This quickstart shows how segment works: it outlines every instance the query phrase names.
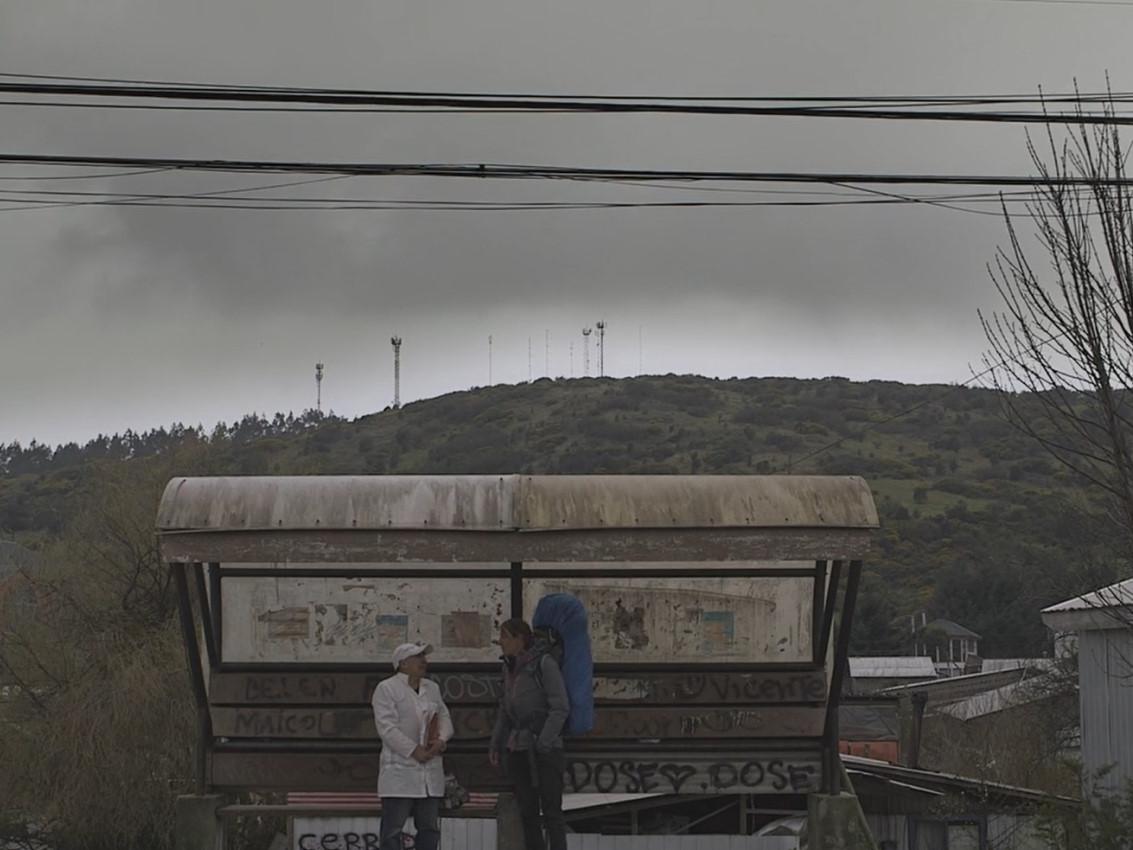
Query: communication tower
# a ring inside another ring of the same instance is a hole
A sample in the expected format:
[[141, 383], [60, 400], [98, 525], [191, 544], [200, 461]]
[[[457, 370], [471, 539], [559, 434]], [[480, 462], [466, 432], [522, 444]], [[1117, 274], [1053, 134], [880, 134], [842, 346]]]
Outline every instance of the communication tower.
[[590, 360], [589, 355], [589, 339], [593, 329], [584, 327], [582, 332], [584, 343], [584, 377], [589, 377]]
[[604, 364], [604, 338], [606, 326], [605, 321], [598, 321], [596, 325], [598, 332], [599, 371], [599, 377], [605, 377]]
[[324, 371], [324, 364], [318, 361], [315, 365], [316, 395], [316, 411], [321, 413], [321, 387]]
[[400, 405], [400, 349], [402, 344], [402, 340], [398, 335], [391, 338], [391, 344], [393, 348], [394, 360], [394, 392], [393, 409], [399, 409]]

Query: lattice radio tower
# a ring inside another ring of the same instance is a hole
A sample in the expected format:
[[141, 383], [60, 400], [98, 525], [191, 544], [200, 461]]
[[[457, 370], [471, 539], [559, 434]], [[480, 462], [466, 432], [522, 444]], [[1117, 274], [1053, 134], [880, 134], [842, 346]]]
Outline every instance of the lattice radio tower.
[[605, 377], [604, 364], [604, 338], [606, 326], [605, 321], [598, 321], [596, 325], [598, 332], [599, 371], [600, 377]]
[[593, 329], [585, 327], [582, 330], [584, 342], [584, 377], [589, 377], [590, 360], [589, 353], [589, 339]]
[[394, 374], [394, 392], [393, 409], [399, 409], [400, 405], [400, 350], [402, 343], [402, 339], [398, 335], [391, 338], [391, 344], [393, 348]]
[[315, 365], [316, 395], [316, 411], [321, 413], [321, 385], [323, 380], [324, 368], [324, 364], [318, 361]]

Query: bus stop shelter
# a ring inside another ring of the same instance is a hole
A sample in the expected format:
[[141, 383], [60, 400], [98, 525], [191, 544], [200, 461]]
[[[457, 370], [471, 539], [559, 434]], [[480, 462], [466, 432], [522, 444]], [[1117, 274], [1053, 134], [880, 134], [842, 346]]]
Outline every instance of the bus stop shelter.
[[566, 792], [717, 794], [838, 794], [842, 780], [838, 752], [838, 704], [862, 562], [879, 521], [869, 488], [861, 478], [846, 476], [341, 476], [176, 478], [165, 491], [156, 519], [162, 554], [173, 572], [199, 724], [196, 769], [197, 792], [373, 790], [380, 747], [368, 704], [373, 686], [391, 673], [390, 650], [408, 639], [434, 645], [430, 668], [453, 715], [456, 733], [445, 756], [446, 770], [471, 790], [502, 790], [505, 777], [488, 766], [486, 749], [501, 684], [494, 635], [503, 619], [530, 615], [542, 594], [567, 590], [581, 598], [589, 610], [595, 665], [596, 729], [567, 744]]

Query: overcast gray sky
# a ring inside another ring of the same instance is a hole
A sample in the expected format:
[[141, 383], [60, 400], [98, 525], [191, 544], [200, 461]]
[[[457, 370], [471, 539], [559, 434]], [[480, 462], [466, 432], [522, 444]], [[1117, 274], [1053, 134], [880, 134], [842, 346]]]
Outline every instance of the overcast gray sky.
[[[79, 206], [0, 213], [0, 442], [86, 440], [97, 433], [234, 419], [247, 412], [299, 411], [314, 404], [314, 362], [325, 362], [324, 407], [350, 417], [381, 409], [392, 400], [391, 333], [403, 336], [402, 401], [487, 383], [490, 333], [495, 381], [526, 380], [530, 337], [533, 374], [571, 375], [582, 375], [582, 326], [607, 321], [606, 373], [826, 376], [945, 382], [967, 380], [984, 347], [975, 310], [996, 306], [985, 268], [1005, 233], [998, 218], [923, 206], [478, 212], [244, 211]], [[1133, 90], [1133, 5], [975, 0], [704, 0], [371, 2], [119, 0], [8, 0], [0, 5], [0, 72], [263, 85], [486, 92], [756, 96], [1025, 93], [1104, 88], [1107, 70], [1116, 91]], [[1029, 174], [1022, 126], [773, 118], [558, 115], [319, 115], [127, 111], [0, 106], [0, 152], [251, 159], [501, 163], [687, 169]], [[445, 181], [425, 178], [350, 178], [282, 192], [291, 195], [508, 200], [658, 200], [707, 196], [705, 192], [638, 187]], [[0, 188], [196, 192], [280, 182], [271, 176], [166, 174], [78, 182], [2, 180]], [[2, 166], [0, 177], [50, 176], [58, 168]]]

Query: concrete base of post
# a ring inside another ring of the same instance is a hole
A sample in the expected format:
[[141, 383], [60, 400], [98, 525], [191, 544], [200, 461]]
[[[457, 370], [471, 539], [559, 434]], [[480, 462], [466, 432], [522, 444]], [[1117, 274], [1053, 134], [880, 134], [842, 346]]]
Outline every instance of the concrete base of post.
[[877, 850], [857, 797], [852, 794], [843, 793], [835, 795], [823, 794], [811, 794], [808, 799], [808, 850]]
[[223, 850], [223, 826], [217, 811], [225, 801], [221, 795], [183, 795], [176, 798], [175, 805], [175, 819], [174, 850]]
[[496, 844], [497, 850], [524, 850], [525, 844], [521, 818], [518, 804], [513, 793], [499, 793], [496, 810], [497, 835]]

